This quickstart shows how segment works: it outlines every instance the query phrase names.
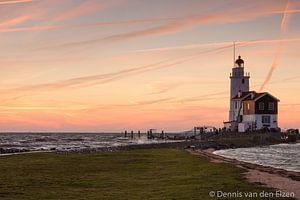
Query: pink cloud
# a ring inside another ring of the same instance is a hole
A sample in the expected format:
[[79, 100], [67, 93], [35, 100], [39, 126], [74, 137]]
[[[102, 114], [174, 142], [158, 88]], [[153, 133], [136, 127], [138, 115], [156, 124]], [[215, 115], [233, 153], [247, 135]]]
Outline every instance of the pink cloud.
[[163, 25], [152, 28], [148, 28], [143, 30], [134, 31], [126, 33], [118, 34], [102, 38], [93, 39], [77, 42], [67, 43], [50, 47], [47, 47], [44, 49], [71, 48], [78, 47], [86, 45], [93, 45], [99, 43], [109, 43], [144, 37], [151, 36], [157, 36], [177, 33], [186, 30], [193, 28], [200, 25], [211, 24], [237, 23], [239, 22], [252, 20], [260, 17], [289, 12], [289, 13], [300, 12], [300, 10], [284, 11], [267, 11], [262, 8], [261, 9], [256, 11], [257, 12], [249, 11], [241, 12], [237, 13], [227, 12], [220, 13], [189, 16], [189, 17], [177, 19], [178, 20], [171, 20], [171, 22]]
[[[117, 35], [110, 36], [105, 38], [86, 41], [78, 43], [68, 44], [71, 45], [78, 45], [90, 43], [94, 43], [96, 41], [101, 42], [109, 42], [133, 38], [147, 36], [152, 36], [159, 35], [170, 34], [182, 31], [193, 27], [198, 25], [207, 24], [235, 23], [237, 22], [251, 20], [259, 17], [277, 14], [288, 13], [299, 13], [300, 10], [294, 9], [282, 11], [280, 10], [276, 10], [276, 5], [274, 10], [268, 11], [268, 9], [264, 7], [259, 8], [259, 10], [255, 11], [246, 11], [234, 13], [227, 11], [222, 13], [195, 15], [187, 17], [169, 17], [163, 18], [143, 19], [125, 20], [121, 20], [106, 22], [84, 23], [80, 24], [66, 25], [39, 25], [28, 27], [23, 27], [4, 29], [0, 30], [0, 32], [14, 32], [25, 31], [48, 30], [54, 30], [74, 28], [79, 28], [99, 26], [124, 24], [145, 23], [161, 22], [166, 21], [171, 21], [170, 23], [160, 26], [148, 29]], [[88, 14], [91, 12], [95, 12], [104, 8], [105, 8], [105, 5], [98, 4], [94, 2], [86, 2], [71, 10], [66, 12], [54, 19], [54, 21], [71, 19]]]
[[0, 5], [7, 5], [14, 4], [25, 3], [29, 3], [37, 1], [38, 0], [13, 0], [9, 1], [2, 1], [1, 0]]
[[105, 6], [96, 1], [94, 1], [88, 0], [90, 1], [85, 1], [82, 3], [78, 5], [73, 8], [70, 8], [66, 11], [54, 18], [54, 21], [62, 21], [72, 19], [79, 17], [96, 12], [101, 10], [105, 8]]
[[[284, 46], [285, 42], [286, 41], [282, 40], [278, 42], [274, 60], [273, 61], [270, 69], [265, 80], [261, 86], [259, 91], [262, 91], [265, 87], [270, 81], [274, 72], [279, 65], [280, 56], [281, 56]], [[280, 27], [281, 33], [284, 34], [287, 30], [287, 29], [289, 22], [291, 13], [289, 11], [291, 6], [289, 0], [286, 5], [285, 12], [284, 10], [283, 16]]]
[[22, 15], [24, 16], [20, 16], [15, 18], [0, 22], [0, 27], [7, 27], [16, 25], [26, 21], [29, 19], [30, 19], [31, 16], [29, 15]]
[[[164, 51], [183, 50], [194, 49], [198, 48], [209, 47], [223, 46], [232, 45], [232, 41], [228, 41], [230, 42], [218, 42], [206, 43], [198, 44], [186, 45], [174, 46], [157, 48], [149, 49], [145, 49], [133, 51], [131, 52], [142, 52], [140, 53], [147, 52], [157, 52]], [[271, 44], [281, 42], [299, 42], [300, 40], [300, 36], [299, 38], [295, 37], [296, 38], [291, 38], [273, 39], [269, 39], [251, 40], [237, 41], [235, 42], [237, 46], [248, 46], [260, 44]]]

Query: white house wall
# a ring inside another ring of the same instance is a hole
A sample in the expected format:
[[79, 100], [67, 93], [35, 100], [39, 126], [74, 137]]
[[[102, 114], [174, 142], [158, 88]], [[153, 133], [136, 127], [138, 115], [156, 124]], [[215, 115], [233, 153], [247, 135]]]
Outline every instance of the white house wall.
[[[256, 128], [259, 129], [263, 128], [264, 126], [265, 125], [270, 125], [269, 128], [278, 128], [278, 118], [277, 114], [254, 114], [252, 115], [243, 115], [243, 123], [246, 129], [252, 125], [252, 124], [256, 122]], [[270, 116], [270, 124], [264, 124], [262, 122], [262, 116]]]

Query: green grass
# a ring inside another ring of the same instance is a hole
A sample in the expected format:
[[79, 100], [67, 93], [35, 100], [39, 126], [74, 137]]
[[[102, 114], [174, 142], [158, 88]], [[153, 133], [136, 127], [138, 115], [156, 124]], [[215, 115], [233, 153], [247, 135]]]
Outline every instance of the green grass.
[[146, 149], [109, 153], [74, 154], [74, 153], [65, 154], [45, 153], [20, 155], [4, 157], [0, 157], [0, 200], [35, 199], [33, 200], [46, 199], [100, 199], [131, 199], [129, 200], [140, 199], [144, 200], [153, 199], [183, 199], [187, 200], [192, 199], [213, 199], [208, 196], [209, 191], [223, 191], [232, 192], [239, 191], [256, 192], [270, 190], [248, 183], [243, 177], [243, 170], [232, 165], [221, 163], [211, 163], [207, 159], [191, 155], [187, 152], [183, 150], [167, 149]]

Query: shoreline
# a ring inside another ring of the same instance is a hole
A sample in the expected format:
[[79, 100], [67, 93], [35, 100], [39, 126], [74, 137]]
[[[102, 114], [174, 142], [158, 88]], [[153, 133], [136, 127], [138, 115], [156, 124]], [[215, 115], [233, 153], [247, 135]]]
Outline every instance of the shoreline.
[[230, 146], [221, 144], [217, 143], [219, 142], [207, 141], [184, 141], [180, 140], [182, 141], [166, 141], [149, 143], [133, 144], [115, 146], [97, 147], [77, 148], [61, 150], [59, 149], [53, 148], [50, 150], [35, 150], [17, 149], [13, 148], [9, 149], [0, 148], [0, 156], [11, 155], [17, 155], [29, 153], [34, 153], [38, 152], [43, 153], [43, 152], [64, 153], [85, 153], [108, 152], [113, 152], [130, 150], [139, 149], [163, 148], [178, 148], [183, 149], [189, 146], [193, 145], [203, 149], [208, 148], [215, 147], [213, 148], [219, 149], [230, 148]]
[[227, 163], [232, 164], [247, 171], [244, 175], [248, 182], [253, 183], [259, 185], [263, 185], [274, 189], [274, 191], [280, 191], [286, 193], [290, 193], [288, 194], [294, 193], [294, 199], [300, 199], [300, 172], [289, 171], [282, 169], [266, 166], [245, 162], [234, 159], [221, 156], [213, 153], [216, 149], [212, 148], [206, 149], [202, 149], [188, 148], [187, 151], [193, 155], [200, 156], [208, 158], [210, 162], [223, 163]]
[[[197, 156], [205, 157], [209, 159], [209, 162], [222, 163], [228, 163], [240, 168], [245, 169], [246, 172], [242, 174], [246, 181], [254, 184], [255, 185], [262, 185], [273, 189], [273, 191], [281, 191], [287, 193], [294, 193], [294, 198], [300, 200], [300, 172], [289, 171], [282, 169], [266, 166], [245, 162], [234, 159], [221, 156], [213, 153], [216, 150], [236, 148], [246, 148], [256, 146], [261, 146], [274, 145], [279, 143], [249, 143], [249, 141], [237, 142], [233, 140], [227, 141], [201, 141], [194, 140], [190, 141], [182, 141], [166, 143], [167, 142], [161, 143], [135, 144], [130, 145], [105, 147], [81, 149], [76, 149], [68, 151], [50, 151], [50, 153], [57, 154], [83, 154], [107, 152], [117, 152], [134, 150], [139, 149], [159, 149], [163, 148], [172, 149], [184, 149], [191, 154]], [[0, 154], [0, 157], [36, 153], [49, 153], [49, 151], [33, 151], [29, 152], [20, 152], [12, 154]]]
[[24, 151], [9, 151], [6, 153], [0, 153], [0, 157], [7, 156], [19, 155], [35, 153], [56, 153], [60, 154], [79, 153], [87, 153], [114, 152], [125, 151], [137, 149], [147, 149], [164, 148], [168, 148], [187, 149], [190, 153], [204, 156], [214, 161], [219, 161], [226, 162], [241, 166], [246, 169], [258, 169], [263, 172], [271, 173], [275, 174], [279, 174], [284, 177], [292, 179], [300, 182], [300, 172], [290, 171], [281, 168], [277, 168], [270, 166], [261, 165], [248, 162], [240, 161], [239, 160], [215, 154], [213, 152], [217, 150], [231, 149], [242, 148], [246, 148], [258, 146], [264, 146], [275, 145], [279, 143], [264, 144], [238, 145], [231, 143], [216, 141], [192, 141], [178, 141], [155, 143], [133, 144], [116, 146], [112, 146], [93, 148], [72, 149], [68, 150], [52, 150]]

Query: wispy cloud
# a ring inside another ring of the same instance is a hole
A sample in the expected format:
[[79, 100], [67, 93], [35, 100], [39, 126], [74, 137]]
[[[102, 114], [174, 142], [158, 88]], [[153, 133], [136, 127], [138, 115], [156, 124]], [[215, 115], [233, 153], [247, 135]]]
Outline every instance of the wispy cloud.
[[[272, 64], [270, 69], [265, 80], [261, 86], [259, 90], [261, 92], [270, 81], [272, 77], [273, 73], [278, 66], [280, 61], [280, 57], [282, 53], [284, 46], [285, 42], [284, 40], [280, 40], [277, 45], [277, 48], [275, 53], [275, 57]], [[281, 33], [283, 34], [286, 32], [290, 18], [290, 12], [288, 12], [290, 8], [290, 1], [288, 0], [288, 1], [286, 5], [285, 12], [284, 12], [280, 27]]]
[[[11, 25], [0, 28], [0, 32], [5, 33], [11, 32], [34, 31], [51, 30], [55, 30], [75, 28], [85, 27], [100, 26], [100, 24], [96, 22], [94, 23], [88, 23], [68, 24], [58, 25], [55, 23], [61, 22], [68, 23], [64, 21], [73, 20], [80, 17], [84, 17], [100, 11], [110, 6], [110, 4], [97, 1], [98, 0], [84, 1], [78, 4], [79, 3], [73, 3], [67, 1], [67, 7], [61, 11], [61, 10], [57, 13], [50, 10], [54, 6], [63, 6], [63, 3], [60, 1], [53, 0], [50, 2], [42, 1], [35, 6], [21, 8], [20, 11], [22, 12], [26, 11], [26, 14], [24, 14], [19, 17], [9, 19], [2, 24], [5, 25]], [[31, 18], [32, 20], [31, 26], [22, 26], [14, 27], [12, 26], [26, 21]], [[40, 13], [43, 12], [44, 14], [42, 18], [32, 17], [38, 15], [35, 13]]]
[[78, 47], [86, 45], [93, 45], [99, 43], [109, 43], [126, 40], [149, 36], [157, 36], [161, 35], [172, 34], [186, 30], [200, 25], [211, 24], [235, 23], [239, 22], [252, 20], [260, 17], [272, 15], [276, 14], [289, 13], [300, 12], [300, 10], [290, 10], [286, 9], [285, 11], [267, 11], [263, 8], [255, 12], [251, 11], [247, 11], [235, 13], [232, 13], [232, 11], [211, 14], [195, 15], [183, 18], [178, 19], [166, 24], [155, 27], [149, 28], [142, 30], [134, 31], [126, 33], [118, 34], [102, 38], [98, 38], [94, 39], [77, 42], [66, 43], [50, 47], [48, 49], [53, 49], [74, 47]]
[[173, 82], [167, 81], [157, 81], [159, 82], [155, 82], [147, 85], [147, 89], [151, 91], [146, 94], [151, 95], [152, 95], [165, 93], [176, 88], [180, 86], [180, 85], [177, 80], [177, 82], [171, 81]]
[[96, 84], [106, 83], [115, 80], [123, 78], [137, 73], [141, 73], [145, 71], [146, 70], [153, 69], [160, 65], [164, 63], [166, 63], [170, 60], [165, 60], [163, 61], [147, 65], [140, 66], [116, 72], [104, 74], [95, 75], [91, 76], [86, 76], [75, 78], [65, 80], [54, 83], [43, 84], [28, 86], [17, 88], [16, 89], [21, 91], [25, 90], [27, 91], [44, 90], [51, 90], [67, 88], [78, 87], [85, 87], [90, 86]]
[[184, 98], [174, 101], [174, 102], [183, 104], [188, 103], [201, 101], [208, 100], [215, 100], [217, 98], [230, 98], [226, 96], [224, 97], [219, 97], [226, 94], [228, 94], [228, 91], [223, 91], [225, 92], [219, 92], [206, 94], [190, 97]]
[[0, 1], [0, 5], [8, 5], [12, 4], [27, 3], [35, 2], [38, 0], [13, 0], [9, 1]]
[[134, 105], [138, 106], [142, 106], [151, 105], [155, 104], [168, 102], [173, 99], [175, 98], [171, 97], [169, 98], [156, 99], [154, 100], [142, 101], [138, 102], [135, 104]]
[[23, 16], [19, 16], [8, 20], [2, 21], [0, 23], [0, 27], [8, 27], [16, 25], [24, 22], [28, 20], [33, 16], [31, 15], [21, 15]]
[[121, 20], [105, 22], [100, 22], [84, 23], [65, 25], [40, 25], [28, 27], [22, 27], [12, 28], [0, 29], [0, 32], [6, 33], [13, 32], [32, 31], [45, 30], [54, 30], [69, 29], [82, 28], [93, 27], [102, 26], [121, 25], [138, 24], [151, 23], [156, 22], [171, 21], [176, 19], [174, 18], [154, 18], [150, 19], [146, 19], [126, 20]]
[[69, 8], [61, 14], [54, 18], [53, 21], [61, 21], [68, 20], [83, 16], [94, 13], [101, 10], [105, 8], [104, 4], [101, 3], [97, 1], [83, 1], [82, 3], [72, 8]]
[[199, 58], [200, 55], [212, 53], [218, 53], [224, 51], [229, 48], [231, 48], [231, 45], [212, 49], [205, 51], [201, 51], [183, 58], [177, 59], [166, 59], [159, 62], [127, 69], [116, 72], [111, 73], [80, 77], [76, 78], [69, 79], [53, 83], [40, 84], [28, 86], [13, 88], [9, 90], [10, 93], [21, 92], [28, 92], [45, 91], [61, 89], [69, 88], [86, 87], [100, 84], [104, 84], [110, 82], [119, 80], [128, 77], [155, 70], [167, 68], [175, 66], [189, 61], [194, 59]]
[[[227, 41], [229, 42], [219, 42], [205, 43], [199, 44], [185, 45], [166, 47], [155, 48], [149, 49], [144, 49], [132, 51], [130, 52], [157, 52], [164, 51], [183, 50], [194, 49], [208, 47], [222, 46], [227, 45], [231, 45], [232, 43], [232, 41]], [[274, 39], [270, 39], [252, 40], [236, 41], [236, 45], [239, 46], [247, 46], [261, 44], [271, 44], [281, 42], [298, 42], [300, 41], [300, 37], [298, 38], [290, 38]]]
[[[300, 12], [300, 10], [294, 9], [293, 10], [277, 11], [267, 11], [263, 10], [255, 12], [251, 11], [247, 11], [239, 13], [235, 13], [229, 12], [210, 14], [202, 15], [196, 15], [185, 17], [172, 17], [160, 18], [144, 19], [124, 20], [120, 20], [105, 22], [97, 22], [76, 24], [66, 25], [39, 25], [27, 27], [23, 27], [0, 29], [0, 32], [11, 32], [30, 31], [51, 30], [55, 30], [77, 28], [91, 27], [100, 26], [117, 25], [132, 24], [142, 23], [169, 22], [169, 23], [156, 27], [127, 33], [123, 34], [114, 35], [103, 38], [88, 40], [80, 42], [68, 43], [63, 44], [55, 46], [48, 48], [59, 48], [85, 45], [94, 44], [98, 42], [106, 43], [135, 38], [176, 33], [199, 25], [215, 23], [219, 24], [226, 23], [232, 23], [251, 20], [259, 17], [277, 14], [288, 13], [295, 13]], [[53, 20], [61, 20], [70, 19], [79, 16], [87, 14], [92, 11], [94, 12], [99, 9], [103, 8], [103, 5], [97, 4], [90, 2], [86, 2], [61, 15]]]

